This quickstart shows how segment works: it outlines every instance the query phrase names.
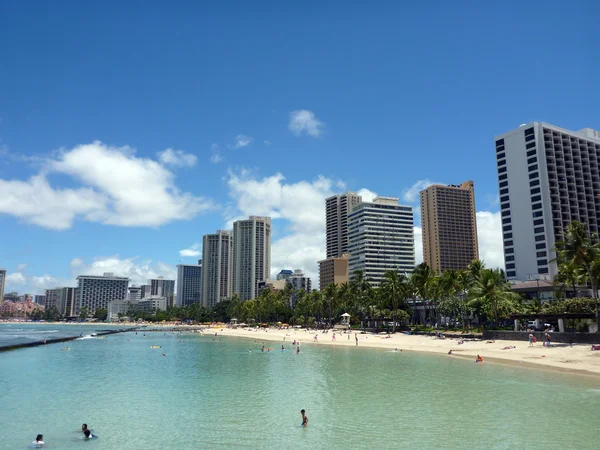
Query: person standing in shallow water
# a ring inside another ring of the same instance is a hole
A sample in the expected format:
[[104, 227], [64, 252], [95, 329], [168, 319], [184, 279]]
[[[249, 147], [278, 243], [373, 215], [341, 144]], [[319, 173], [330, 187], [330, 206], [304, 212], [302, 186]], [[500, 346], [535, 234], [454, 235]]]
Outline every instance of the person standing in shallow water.
[[308, 423], [308, 419], [309, 420], [305, 413], [305, 411], [303, 408], [301, 411], [302, 421], [302, 425], [303, 427], [307, 427]]

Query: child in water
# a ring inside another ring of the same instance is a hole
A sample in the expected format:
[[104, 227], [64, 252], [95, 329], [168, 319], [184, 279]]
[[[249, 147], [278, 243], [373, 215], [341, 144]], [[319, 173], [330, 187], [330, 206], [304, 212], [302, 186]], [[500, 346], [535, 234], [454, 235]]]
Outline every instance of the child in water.
[[309, 420], [305, 413], [305, 410], [303, 409], [301, 410], [302, 422], [302, 426], [305, 427], [308, 425], [308, 420]]
[[35, 440], [32, 442], [31, 447], [38, 448], [44, 447], [45, 443], [43, 440], [43, 436], [42, 434], [38, 434]]

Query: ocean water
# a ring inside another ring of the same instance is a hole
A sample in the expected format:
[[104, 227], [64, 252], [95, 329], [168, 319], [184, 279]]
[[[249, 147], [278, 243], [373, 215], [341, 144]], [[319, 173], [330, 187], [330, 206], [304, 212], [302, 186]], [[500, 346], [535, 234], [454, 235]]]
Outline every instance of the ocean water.
[[[49, 448], [101, 450], [206, 449], [495, 449], [534, 448], [598, 449], [599, 441], [600, 380], [596, 378], [473, 362], [442, 356], [351, 347], [347, 348], [305, 344], [300, 354], [280, 350], [281, 344], [264, 342], [276, 350], [261, 354], [261, 341], [186, 334], [182, 335], [141, 332], [111, 335], [101, 339], [88, 339], [0, 353], [0, 449], [25, 449], [38, 433], [43, 433]], [[85, 421], [100, 438], [86, 443], [77, 431]], [[310, 426], [301, 428], [300, 409], [306, 409]], [[67, 344], [71, 351], [60, 350]]]

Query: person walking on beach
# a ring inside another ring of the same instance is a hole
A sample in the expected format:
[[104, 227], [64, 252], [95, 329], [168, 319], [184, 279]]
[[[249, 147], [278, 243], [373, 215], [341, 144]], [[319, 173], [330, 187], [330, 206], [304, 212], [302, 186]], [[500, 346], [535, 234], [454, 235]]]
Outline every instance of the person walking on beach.
[[356, 346], [358, 346], [358, 337], [356, 332], [355, 334], [355, 338]]
[[533, 335], [531, 332], [529, 335], [529, 346], [532, 347], [533, 347]]
[[302, 425], [303, 427], [307, 427], [308, 423], [308, 419], [309, 420], [305, 413], [305, 411], [303, 408], [301, 411], [302, 421]]
[[546, 346], [549, 347], [551, 346], [551, 335], [548, 331], [546, 334], [546, 338], [547, 342]]

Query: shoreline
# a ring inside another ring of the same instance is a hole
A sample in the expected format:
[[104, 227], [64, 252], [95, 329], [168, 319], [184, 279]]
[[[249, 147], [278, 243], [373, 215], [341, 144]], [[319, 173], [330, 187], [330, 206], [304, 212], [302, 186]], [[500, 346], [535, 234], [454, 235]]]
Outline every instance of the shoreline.
[[[359, 334], [359, 347], [366, 348], [383, 349], [426, 353], [430, 353], [474, 361], [477, 355], [481, 355], [485, 362], [529, 369], [542, 370], [591, 376], [596, 378], [600, 376], [600, 351], [592, 351], [590, 344], [556, 344], [548, 348], [539, 343], [530, 348], [528, 342], [520, 341], [498, 340], [490, 343], [477, 339], [464, 340], [462, 345], [457, 338], [439, 339], [430, 336], [397, 334], [385, 339], [384, 335]], [[310, 332], [303, 330], [299, 331], [295, 329], [281, 330], [272, 328], [265, 330], [234, 329], [214, 326], [210, 328], [204, 328], [206, 335], [216, 332], [219, 337], [225, 336], [246, 338], [258, 341], [280, 342], [284, 345], [291, 345], [294, 339], [304, 345], [318, 345], [356, 347], [355, 334], [344, 334], [336, 333], [336, 341], [332, 341], [332, 333], [324, 333], [320, 330]], [[314, 334], [318, 334], [318, 340], [314, 341]], [[516, 347], [511, 349], [502, 350], [506, 347]], [[452, 350], [452, 355], [448, 355], [448, 350]], [[180, 327], [183, 331], [188, 327]]]

